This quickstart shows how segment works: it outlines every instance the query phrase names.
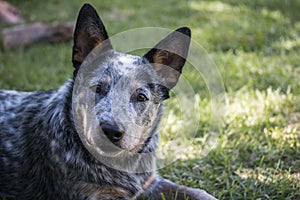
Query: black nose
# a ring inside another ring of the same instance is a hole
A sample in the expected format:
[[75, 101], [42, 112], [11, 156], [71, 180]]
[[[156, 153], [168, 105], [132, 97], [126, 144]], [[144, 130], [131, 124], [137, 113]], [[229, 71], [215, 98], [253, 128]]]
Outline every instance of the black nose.
[[116, 125], [111, 124], [107, 123], [105, 123], [101, 125], [101, 127], [104, 133], [111, 142], [116, 143], [120, 141], [123, 136], [123, 131], [119, 130], [121, 129]]

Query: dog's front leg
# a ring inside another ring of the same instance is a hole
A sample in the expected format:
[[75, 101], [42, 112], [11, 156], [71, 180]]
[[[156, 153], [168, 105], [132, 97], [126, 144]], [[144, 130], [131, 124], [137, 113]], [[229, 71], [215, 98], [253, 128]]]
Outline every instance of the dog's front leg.
[[157, 177], [149, 187], [145, 188], [145, 193], [141, 195], [138, 199], [141, 200], [150, 200], [148, 199], [155, 200], [188, 200], [215, 200], [217, 199], [206, 192], [206, 191], [198, 189], [181, 186], [179, 186], [172, 182], [168, 180], [164, 179], [160, 177]]

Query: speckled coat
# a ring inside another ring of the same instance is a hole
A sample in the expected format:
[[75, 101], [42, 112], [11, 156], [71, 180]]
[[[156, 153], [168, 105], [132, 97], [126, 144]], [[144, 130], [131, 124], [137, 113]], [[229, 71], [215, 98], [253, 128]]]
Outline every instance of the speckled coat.
[[[75, 80], [80, 71], [80, 66], [87, 56], [96, 46], [100, 47], [98, 53], [105, 54], [106, 61], [101, 63], [107, 68], [103, 74], [99, 74], [97, 87], [95, 93], [97, 116], [100, 124], [114, 121], [111, 115], [111, 92], [120, 78], [129, 71], [134, 71], [141, 65], [149, 66], [149, 75], [156, 73], [158, 78], [160, 73], [157, 66], [166, 64], [175, 70], [176, 74], [161, 73], [166, 86], [155, 84], [139, 84], [139, 93], [131, 95], [129, 109], [133, 110], [136, 123], [140, 123], [141, 127], [147, 123], [147, 130], [142, 130], [140, 139], [136, 141], [129, 137], [125, 140], [126, 134], [130, 129], [130, 123], [124, 126], [123, 142], [118, 141], [119, 147], [126, 150], [131, 149], [136, 153], [154, 152], [154, 157], [158, 141], [157, 127], [162, 113], [162, 101], [169, 97], [167, 92], [176, 84], [187, 55], [189, 44], [189, 40], [177, 38], [176, 33], [181, 33], [190, 38], [190, 30], [184, 27], [173, 32], [142, 57], [134, 56], [118, 53], [113, 50], [102, 22], [94, 9], [89, 4], [85, 4], [80, 11], [75, 29], [72, 61], [75, 69], [73, 77], [57, 90], [53, 90], [30, 92], [20, 92], [4, 90], [0, 91], [0, 196], [17, 199], [138, 199], [161, 199], [161, 193], [168, 199], [186, 199], [215, 199], [202, 190], [182, 187], [160, 177], [153, 171], [140, 173], [128, 172], [109, 167], [102, 163], [87, 150], [79, 136], [74, 123], [74, 113], [72, 109], [72, 97]], [[179, 49], [183, 57], [169, 53], [174, 46]], [[168, 50], [159, 50], [163, 48]], [[176, 45], [171, 41], [175, 41]]]

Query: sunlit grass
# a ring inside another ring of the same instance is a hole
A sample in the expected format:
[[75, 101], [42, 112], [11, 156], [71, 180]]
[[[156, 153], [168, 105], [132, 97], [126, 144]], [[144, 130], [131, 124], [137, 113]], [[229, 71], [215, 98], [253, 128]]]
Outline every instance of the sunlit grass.
[[224, 11], [228, 12], [232, 12], [234, 8], [235, 7], [228, 5], [230, 4], [223, 3], [219, 1], [206, 2], [202, 1], [190, 1], [189, 4], [189, 6], [193, 9], [200, 11], [220, 12], [224, 12]]
[[[289, 88], [286, 92], [282, 92], [280, 89], [254, 90], [247, 88], [242, 88], [238, 92], [227, 94], [226, 110], [223, 129], [220, 133], [215, 141], [215, 146], [209, 146], [210, 153], [205, 152], [205, 145], [208, 146], [207, 141], [208, 132], [204, 135], [194, 138], [192, 142], [184, 137], [180, 139], [181, 143], [173, 154], [167, 154], [169, 160], [174, 160], [179, 159], [171, 166], [161, 170], [167, 177], [185, 184], [199, 185], [199, 187], [210, 188], [214, 191], [218, 190], [219, 199], [235, 199], [272, 198], [277, 195], [278, 198], [294, 199], [300, 195], [295, 191], [300, 189], [299, 180], [299, 171], [300, 161], [297, 157], [300, 147], [300, 122], [299, 106], [294, 104], [299, 101], [299, 97], [292, 93]], [[173, 117], [166, 125], [171, 127], [175, 123], [173, 129], [169, 129], [172, 135], [177, 133], [176, 119], [176, 113], [172, 113]], [[201, 115], [201, 109], [205, 113], [209, 104], [199, 105]], [[199, 124], [204, 123], [209, 124], [209, 120], [200, 118]], [[162, 143], [171, 142], [162, 135]], [[196, 174], [205, 179], [204, 181], [195, 177]], [[185, 174], [182, 179], [181, 173]]]

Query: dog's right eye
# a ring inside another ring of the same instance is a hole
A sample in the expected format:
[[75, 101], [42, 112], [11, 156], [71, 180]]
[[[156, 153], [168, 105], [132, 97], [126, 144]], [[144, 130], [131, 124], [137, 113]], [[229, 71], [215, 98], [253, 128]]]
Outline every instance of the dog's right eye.
[[91, 86], [92, 91], [93, 91], [98, 94], [103, 93], [103, 92], [105, 89], [105, 88], [102, 83], [99, 83], [96, 85]]
[[98, 83], [95, 90], [96, 93], [99, 94], [101, 93], [102, 86], [101, 85], [103, 84], [99, 83]]
[[136, 99], [138, 102], [144, 102], [148, 100], [148, 99], [146, 95], [142, 93], [138, 93]]
[[94, 92], [99, 94], [101, 90], [100, 89], [98, 86], [99, 85], [94, 85], [89, 88]]
[[95, 93], [103, 95], [106, 95], [108, 92], [110, 88], [110, 86], [111, 78], [108, 76], [106, 75], [102, 77], [98, 82], [94, 89]]

